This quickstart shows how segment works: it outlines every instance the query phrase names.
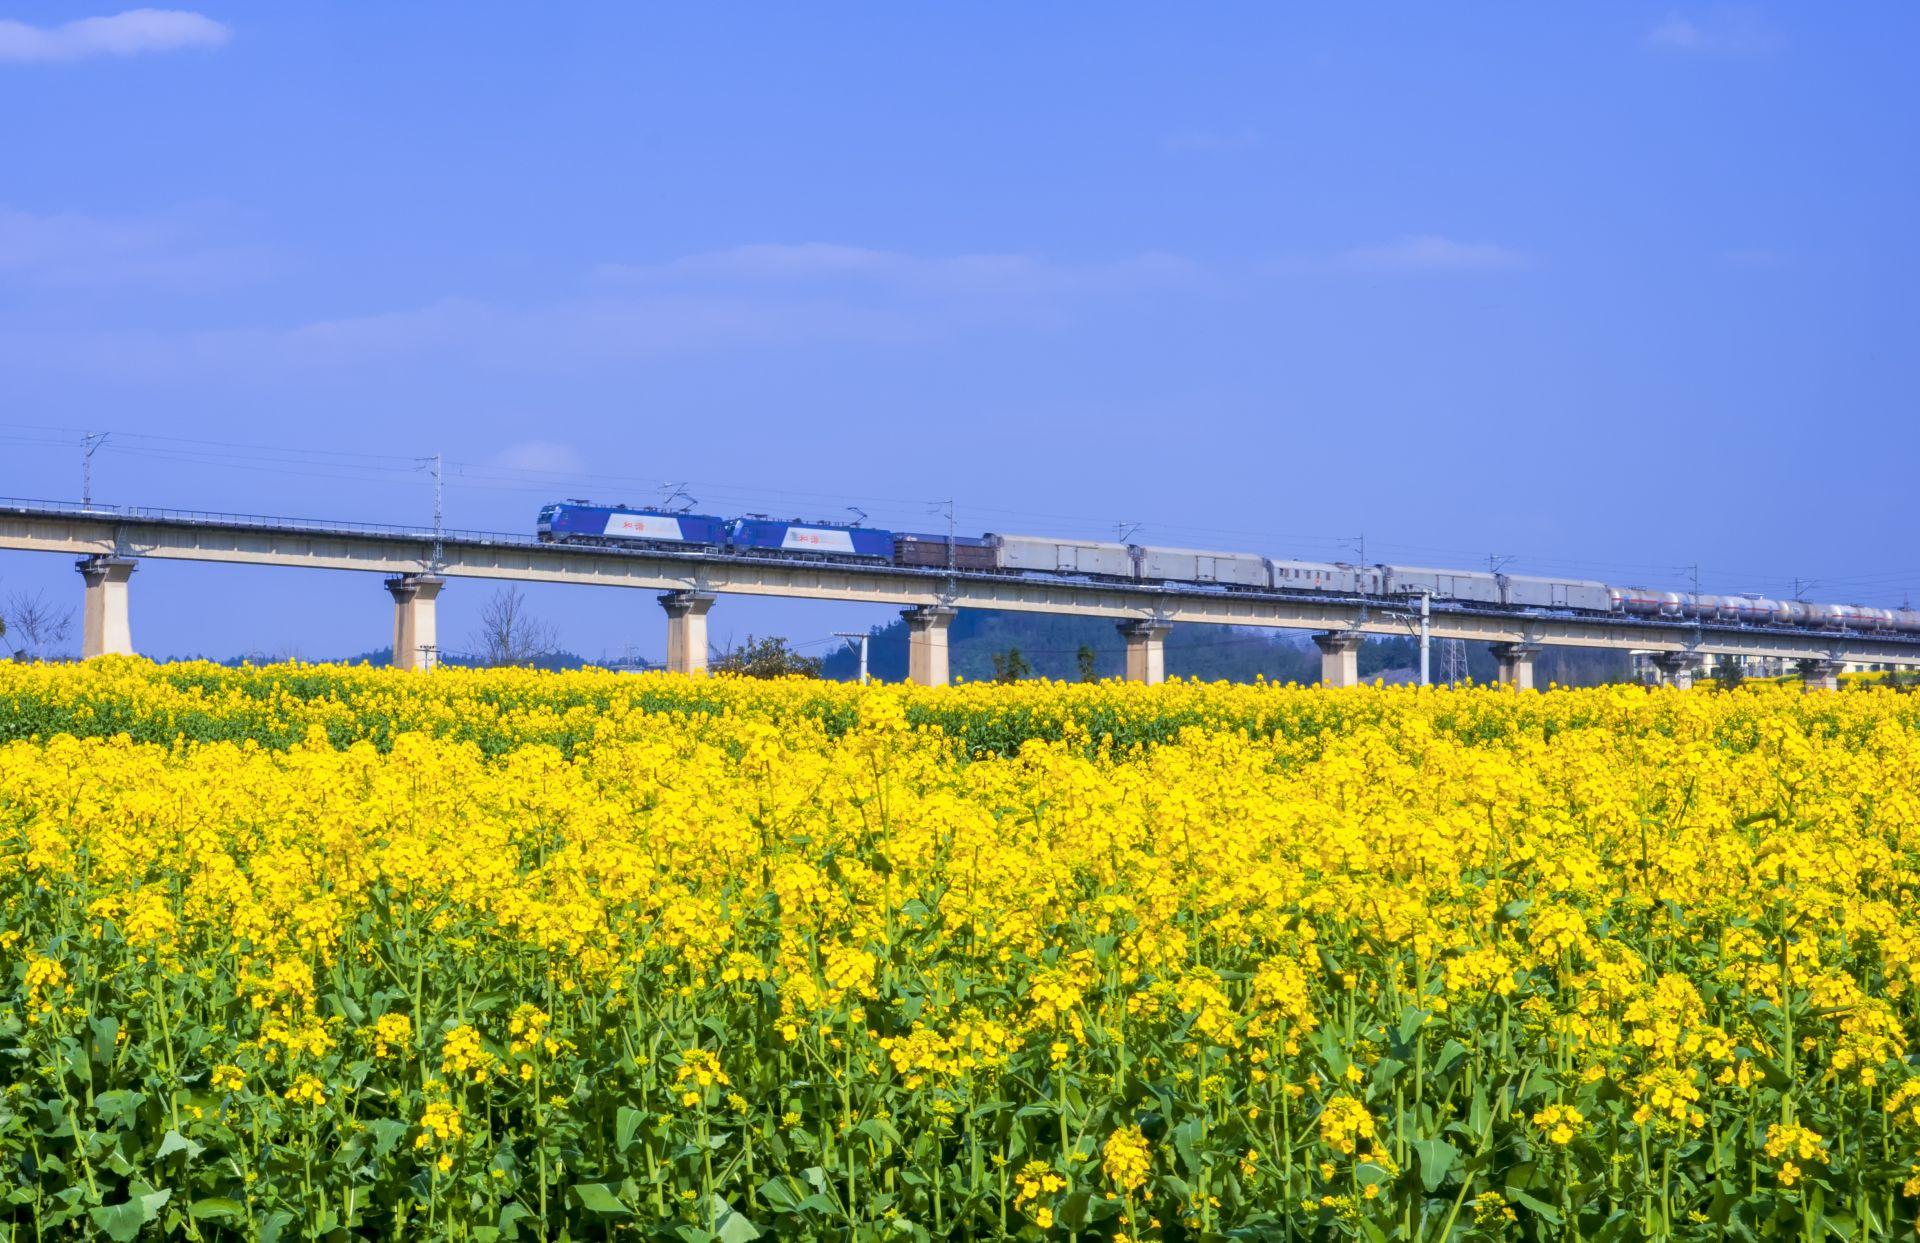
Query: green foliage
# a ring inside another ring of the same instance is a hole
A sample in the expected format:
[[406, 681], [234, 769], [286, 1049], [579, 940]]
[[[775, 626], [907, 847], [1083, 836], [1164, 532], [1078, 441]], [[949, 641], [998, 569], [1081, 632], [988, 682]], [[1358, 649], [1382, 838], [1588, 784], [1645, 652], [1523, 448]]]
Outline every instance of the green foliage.
[[784, 637], [772, 636], [759, 638], [749, 635], [743, 645], [728, 651], [710, 665], [711, 671], [761, 679], [796, 677], [816, 678], [821, 675], [822, 658], [803, 655], [793, 650]]

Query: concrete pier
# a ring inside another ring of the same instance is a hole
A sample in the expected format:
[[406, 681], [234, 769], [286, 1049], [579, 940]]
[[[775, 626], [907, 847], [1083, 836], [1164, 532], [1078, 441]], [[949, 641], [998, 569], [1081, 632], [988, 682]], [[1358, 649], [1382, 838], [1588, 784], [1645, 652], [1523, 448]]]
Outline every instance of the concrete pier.
[[1171, 628], [1170, 624], [1152, 620], [1138, 620], [1119, 623], [1118, 629], [1126, 644], [1125, 679], [1155, 685], [1164, 681], [1165, 674], [1164, 655], [1164, 641]]
[[130, 630], [128, 581], [138, 562], [132, 558], [96, 554], [79, 560], [75, 566], [85, 582], [83, 617], [82, 658], [87, 659], [103, 655], [134, 653]]
[[1489, 646], [1496, 661], [1497, 683], [1519, 690], [1535, 690], [1534, 663], [1542, 649], [1539, 644], [1521, 643], [1495, 643]]
[[922, 686], [946, 686], [949, 681], [949, 652], [948, 631], [958, 609], [943, 605], [929, 605], [901, 610], [909, 631], [909, 681]]
[[1839, 676], [1844, 666], [1842, 662], [1836, 660], [1806, 659], [1798, 662], [1798, 669], [1803, 679], [1803, 690], [1808, 692], [1819, 691], [1837, 691], [1839, 687]]
[[668, 618], [667, 669], [671, 673], [703, 674], [707, 671], [709, 648], [707, 616], [716, 599], [714, 593], [682, 590], [662, 594], [657, 598]]
[[395, 604], [392, 646], [392, 667], [406, 670], [422, 670], [434, 667], [438, 660], [436, 599], [446, 581], [443, 577], [426, 574], [409, 574], [391, 577], [383, 580]]
[[1649, 659], [1659, 672], [1663, 683], [1679, 689], [1688, 689], [1692, 686], [1698, 664], [1698, 657], [1692, 652], [1679, 651], [1675, 652], [1656, 652]]
[[1313, 634], [1312, 639], [1322, 656], [1320, 685], [1327, 687], [1350, 687], [1358, 684], [1357, 655], [1363, 636], [1355, 631], [1332, 631]]

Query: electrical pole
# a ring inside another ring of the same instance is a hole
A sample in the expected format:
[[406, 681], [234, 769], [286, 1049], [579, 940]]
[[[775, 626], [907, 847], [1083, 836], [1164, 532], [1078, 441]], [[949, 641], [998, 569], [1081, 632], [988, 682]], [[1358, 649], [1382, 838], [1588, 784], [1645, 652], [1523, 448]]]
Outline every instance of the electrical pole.
[[1419, 683], [1422, 687], [1431, 685], [1430, 672], [1430, 606], [1431, 594], [1423, 591], [1420, 595], [1419, 638]]
[[858, 641], [858, 682], [864, 686], [869, 681], [868, 662], [868, 645], [870, 636], [869, 632], [834, 632], [834, 636]]
[[92, 507], [92, 463], [93, 455], [108, 438], [109, 433], [99, 432], [97, 433], [84, 433], [82, 439], [83, 461], [83, 507]]
[[435, 574], [439, 573], [443, 564], [443, 546], [444, 538], [443, 515], [443, 459], [441, 453], [436, 452], [433, 458], [434, 496], [434, 541], [431, 565], [431, 571]]

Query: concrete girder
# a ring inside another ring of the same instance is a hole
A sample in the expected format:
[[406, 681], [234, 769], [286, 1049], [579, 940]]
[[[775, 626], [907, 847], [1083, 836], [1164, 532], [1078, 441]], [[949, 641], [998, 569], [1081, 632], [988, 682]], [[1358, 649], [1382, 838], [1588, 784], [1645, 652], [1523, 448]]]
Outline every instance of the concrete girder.
[[674, 591], [659, 595], [658, 601], [668, 617], [667, 670], [672, 673], [696, 675], [707, 673], [709, 646], [707, 616], [717, 597], [713, 593], [693, 591]]
[[1837, 691], [1839, 687], [1839, 676], [1844, 667], [1844, 662], [1831, 659], [1806, 659], [1798, 662], [1798, 669], [1803, 679], [1803, 690], [1808, 692], [1819, 691]]
[[1496, 643], [1490, 646], [1496, 661], [1498, 683], [1519, 690], [1531, 690], [1535, 688], [1534, 663], [1542, 649], [1540, 644], [1522, 643]]
[[1358, 684], [1357, 655], [1363, 636], [1351, 629], [1314, 634], [1312, 638], [1321, 655], [1321, 672], [1320, 685], [1327, 687], [1350, 687]]
[[1700, 658], [1693, 651], [1655, 652], [1649, 659], [1660, 673], [1663, 683], [1679, 689], [1691, 689]]
[[85, 582], [83, 613], [82, 658], [89, 659], [104, 655], [134, 655], [130, 629], [129, 580], [138, 563], [134, 558], [106, 555], [93, 555], [81, 559], [75, 566]]
[[1125, 679], [1155, 686], [1165, 680], [1164, 641], [1171, 629], [1169, 624], [1153, 620], [1135, 620], [1118, 623], [1118, 629], [1126, 644]]
[[909, 655], [909, 681], [922, 686], [946, 686], [950, 676], [949, 651], [949, 629], [958, 609], [938, 604], [915, 607], [903, 610], [901, 615], [908, 625]]
[[395, 607], [392, 652], [392, 667], [407, 670], [431, 670], [438, 662], [437, 629], [437, 597], [446, 582], [443, 577], [425, 574], [397, 575], [385, 580], [385, 585], [393, 599]]

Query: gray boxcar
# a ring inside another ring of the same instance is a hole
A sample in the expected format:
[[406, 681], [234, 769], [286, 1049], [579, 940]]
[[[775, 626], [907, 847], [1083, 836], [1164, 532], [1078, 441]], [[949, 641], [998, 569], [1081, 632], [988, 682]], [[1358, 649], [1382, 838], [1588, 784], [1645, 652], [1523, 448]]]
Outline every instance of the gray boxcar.
[[1140, 578], [1145, 581], [1166, 582], [1216, 583], [1231, 586], [1264, 589], [1270, 584], [1266, 559], [1256, 554], [1215, 552], [1211, 551], [1143, 546], [1136, 548]]
[[1612, 611], [1607, 585], [1596, 581], [1578, 580], [1564, 580], [1522, 575], [1512, 575], [1505, 578], [1507, 603], [1516, 607], [1581, 610], [1599, 612]]
[[1083, 575], [1135, 579], [1135, 564], [1130, 547], [1126, 544], [988, 533], [985, 539], [995, 548], [999, 569]]

